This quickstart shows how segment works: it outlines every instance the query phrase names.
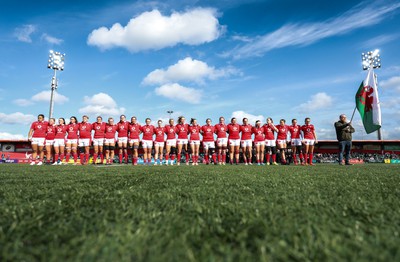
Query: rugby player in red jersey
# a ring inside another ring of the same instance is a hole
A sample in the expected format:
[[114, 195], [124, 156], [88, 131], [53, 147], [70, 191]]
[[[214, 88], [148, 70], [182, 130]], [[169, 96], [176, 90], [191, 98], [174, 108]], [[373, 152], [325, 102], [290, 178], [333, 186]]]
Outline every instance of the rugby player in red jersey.
[[66, 162], [68, 165], [71, 153], [71, 151], [74, 159], [74, 166], [75, 164], [76, 166], [78, 157], [77, 152], [78, 140], [78, 136], [79, 124], [77, 123], [77, 119], [74, 115], [70, 117], [70, 122], [67, 127], [67, 132], [66, 147], [67, 151], [66, 158]]
[[163, 152], [165, 141], [164, 127], [162, 125], [162, 120], [158, 120], [157, 122], [157, 126], [154, 130], [155, 134], [154, 149], [155, 147], [155, 155], [154, 157], [155, 161], [154, 165], [162, 165], [163, 157]]
[[276, 125], [277, 130], [278, 128], [277, 135], [277, 139], [278, 149], [280, 150], [281, 162], [282, 164], [286, 164], [286, 157], [287, 143], [287, 139], [288, 127], [286, 124], [286, 123], [285, 119], [281, 119], [279, 125]]
[[108, 118], [108, 123], [106, 124], [105, 133], [104, 146], [106, 162], [106, 165], [111, 165], [114, 159], [115, 150], [115, 146], [117, 127], [114, 123], [114, 119], [111, 117]]
[[120, 119], [120, 120], [117, 124], [118, 139], [119, 157], [119, 163], [122, 164], [123, 158], [125, 159], [125, 163], [128, 164], [128, 150], [127, 152], [128, 138], [129, 124], [126, 120], [126, 116], [121, 114]]
[[[47, 121], [44, 121], [44, 116], [43, 114], [39, 114], [36, 121], [32, 123], [28, 134], [29, 141], [31, 141], [32, 151], [33, 149], [32, 156], [32, 157], [30, 161], [30, 165], [35, 165], [37, 162], [37, 165], [42, 165], [43, 163], [43, 158], [44, 154], [43, 149], [45, 141], [46, 134], [48, 123]], [[40, 161], [36, 162], [36, 159], [39, 154], [39, 160]]]
[[302, 141], [300, 135], [300, 128], [301, 128], [297, 123], [297, 119], [292, 119], [292, 125], [288, 127], [291, 138], [291, 146], [293, 159], [294, 165], [297, 165], [298, 164], [297, 157], [297, 152], [299, 153], [299, 157], [302, 164], [304, 162], [301, 145], [302, 145]]
[[55, 155], [54, 160], [55, 158], [55, 163], [52, 165], [57, 165], [57, 164], [61, 165], [64, 159], [65, 140], [68, 127], [65, 123], [65, 119], [63, 118], [59, 118], [58, 120], [58, 124], [56, 127], [56, 132], [54, 142], [54, 147]]
[[229, 143], [229, 148], [230, 162], [231, 166], [233, 164], [234, 156], [235, 156], [237, 166], [239, 163], [239, 158], [240, 138], [240, 125], [236, 123], [238, 122], [237, 121], [235, 117], [232, 118], [231, 119], [231, 123], [227, 125], [227, 132], [229, 135], [228, 139]]
[[205, 159], [207, 165], [210, 163], [209, 158], [210, 154], [211, 156], [214, 164], [217, 165], [217, 161], [215, 151], [215, 142], [214, 138], [215, 128], [211, 123], [212, 123], [210, 118], [206, 118], [206, 125], [201, 126], [201, 133], [203, 137], [203, 147]]
[[200, 131], [201, 127], [198, 124], [196, 119], [192, 118], [190, 122], [192, 124], [189, 126], [190, 140], [190, 144], [192, 156], [192, 165], [198, 165], [198, 161], [200, 144]]
[[310, 165], [314, 165], [312, 161], [313, 161], [313, 156], [314, 144], [318, 143], [317, 137], [314, 126], [310, 124], [311, 120], [308, 116], [306, 119], [305, 117], [305, 124], [301, 128], [303, 135], [304, 153], [305, 164], [306, 166], [308, 162], [309, 164]]
[[104, 159], [103, 148], [105, 135], [106, 123], [102, 121], [102, 118], [103, 117], [99, 116], [96, 118], [96, 122], [92, 124], [92, 130], [94, 130], [93, 139], [93, 146], [94, 150], [93, 157], [93, 164], [96, 164], [97, 162], [98, 155], [100, 154], [101, 164], [103, 164]]
[[132, 163], [133, 165], [137, 165], [138, 159], [138, 152], [140, 140], [140, 138], [139, 136], [141, 132], [141, 126], [138, 122], [137, 124], [137, 120], [136, 116], [132, 116], [134, 117], [131, 117], [131, 121], [129, 125], [129, 147], [131, 148], [132, 156]]
[[174, 126], [174, 121], [173, 119], [169, 119], [169, 124], [164, 127], [164, 131], [167, 136], [166, 145], [166, 152], [165, 157], [166, 161], [166, 165], [168, 165], [169, 160], [169, 156], [171, 160], [170, 163], [172, 166], [175, 160], [176, 148], [177, 141], [176, 143], [176, 137], [177, 129], [175, 125]]
[[141, 127], [141, 132], [143, 133], [142, 140], [142, 147], [144, 151], [144, 155], [143, 159], [144, 161], [144, 165], [150, 165], [152, 156], [151, 156], [153, 144], [154, 127], [151, 123], [151, 119], [150, 118], [146, 118], [145, 122], [146, 124], [145, 125]]
[[226, 163], [226, 154], [228, 141], [227, 134], [227, 126], [225, 123], [225, 118], [221, 116], [219, 119], [219, 123], [215, 125], [215, 132], [217, 136], [218, 156], [218, 163], [221, 164], [225, 165]]
[[92, 134], [92, 124], [88, 122], [89, 118], [89, 117], [85, 115], [82, 117], [82, 121], [79, 125], [79, 135], [78, 144], [80, 152], [80, 162], [83, 166], [89, 162], [90, 154], [91, 136], [92, 138], [91, 132]]
[[252, 133], [252, 125], [248, 123], [248, 119], [247, 118], [243, 118], [242, 123], [244, 123], [240, 126], [241, 138], [241, 144], [243, 157], [245, 165], [252, 165], [252, 137], [251, 139]]
[[[55, 135], [56, 133], [55, 120], [54, 118], [50, 118], [48, 124], [46, 132], [45, 146], [46, 150], [46, 160], [47, 164], [51, 164], [50, 163], [52, 156], [54, 144]], [[53, 159], [53, 163], [55, 163], [55, 156]]]
[[185, 123], [185, 117], [181, 116], [178, 119], [178, 124], [176, 125], [178, 137], [177, 142], [177, 155], [178, 153], [177, 160], [177, 165], [180, 165], [181, 155], [182, 151], [185, 153], [186, 163], [187, 166], [189, 164], [189, 160], [188, 145], [187, 147], [188, 141], [188, 132], [189, 134], [188, 124]]
[[278, 130], [273, 123], [273, 122], [272, 118], [268, 117], [267, 119], [267, 123], [262, 127], [264, 127], [265, 141], [265, 145], [267, 149], [267, 153], [266, 158], [267, 165], [270, 165], [270, 157], [272, 157], [272, 163], [273, 165], [277, 165], [276, 160], [276, 142], [274, 134], [274, 132], [278, 132]]
[[264, 154], [265, 142], [264, 127], [261, 126], [261, 121], [259, 120], [257, 120], [254, 127], [253, 126], [252, 131], [254, 135], [254, 143], [256, 151], [257, 166], [258, 165], [264, 165]]

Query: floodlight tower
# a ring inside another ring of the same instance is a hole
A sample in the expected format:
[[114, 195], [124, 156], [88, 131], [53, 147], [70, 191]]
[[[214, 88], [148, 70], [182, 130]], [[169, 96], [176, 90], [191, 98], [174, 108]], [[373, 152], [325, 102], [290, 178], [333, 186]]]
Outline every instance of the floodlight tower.
[[[377, 49], [376, 50], [367, 52], [366, 53], [362, 53], [362, 62], [363, 70], [376, 69], [382, 68], [381, 67], [381, 61], [379, 51], [381, 50]], [[382, 140], [382, 138], [381, 129], [378, 129], [377, 131], [378, 136], [378, 140]], [[374, 72], [374, 77], [377, 84], [378, 80], [377, 82], [377, 76]]]
[[175, 112], [171, 110], [167, 111], [167, 112], [169, 115], [169, 119], [171, 119], [171, 115]]
[[59, 70], [63, 71], [64, 69], [64, 60], [65, 54], [61, 54], [60, 52], [55, 52], [52, 50], [50, 50], [47, 68], [54, 70], [54, 74], [52, 78], [51, 85], [51, 93], [50, 104], [49, 115], [49, 119], [53, 117], [54, 97], [54, 92], [57, 88], [58, 84], [56, 72]]

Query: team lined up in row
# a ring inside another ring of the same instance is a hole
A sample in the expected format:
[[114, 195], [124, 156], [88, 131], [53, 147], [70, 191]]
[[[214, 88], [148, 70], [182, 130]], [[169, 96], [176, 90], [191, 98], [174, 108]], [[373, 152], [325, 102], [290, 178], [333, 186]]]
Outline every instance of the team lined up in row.
[[[75, 164], [78, 164], [78, 148], [80, 152], [80, 164], [87, 164], [90, 156], [90, 145], [94, 147], [93, 163], [97, 162], [99, 155], [102, 164], [105, 158], [107, 164], [111, 164], [114, 157], [114, 151], [117, 143], [119, 150], [119, 163], [128, 163], [128, 147], [132, 153], [132, 164], [137, 166], [140, 141], [144, 152], [143, 156], [144, 164], [150, 164], [152, 157], [152, 149], [154, 145], [154, 157], [156, 165], [162, 163], [165, 146], [165, 158], [166, 164], [173, 164], [177, 155], [177, 164], [181, 164], [181, 155], [185, 155], [186, 164], [189, 164], [189, 144], [191, 152], [191, 158], [193, 165], [198, 165], [200, 143], [202, 142], [206, 164], [210, 163], [210, 156], [214, 163], [225, 164], [227, 151], [229, 148], [229, 157], [231, 165], [235, 161], [239, 164], [239, 151], [241, 146], [245, 165], [252, 164], [252, 152], [254, 143], [257, 165], [264, 165], [264, 153], [267, 148], [266, 164], [276, 164], [276, 145], [280, 150], [282, 164], [286, 163], [285, 155], [288, 142], [291, 144], [294, 163], [298, 163], [296, 154], [299, 153], [299, 159], [303, 165], [312, 164], [314, 144], [318, 142], [314, 127], [310, 122], [310, 118], [306, 118], [303, 126], [298, 125], [296, 119], [292, 119], [292, 125], [288, 126], [283, 118], [277, 126], [270, 117], [264, 125], [258, 119], [254, 126], [248, 123], [248, 119], [244, 117], [240, 126], [234, 117], [229, 124], [225, 124], [225, 118], [220, 116], [218, 124], [212, 126], [211, 119], [207, 119], [205, 125], [200, 126], [193, 117], [188, 125], [184, 117], [179, 117], [176, 126], [173, 119], [169, 119], [169, 123], [164, 126], [162, 121], [158, 119], [157, 126], [152, 126], [150, 118], [146, 118], [144, 126], [139, 124], [136, 117], [132, 117], [130, 122], [126, 121], [125, 115], [121, 115], [119, 123], [114, 123], [114, 119], [110, 117], [107, 122], [103, 122], [102, 117], [98, 116], [95, 123], [90, 123], [87, 116], [82, 116], [82, 122], [78, 123], [76, 117], [72, 116], [68, 125], [63, 118], [59, 118], [57, 125], [54, 118], [44, 122], [44, 115], [40, 114], [37, 121], [32, 123], [28, 136], [31, 142], [33, 151], [31, 165], [41, 165], [44, 157], [43, 147], [46, 146], [47, 160], [53, 159], [54, 164], [68, 163], [72, 154]], [[287, 139], [290, 133], [290, 140]], [[51, 155], [54, 149], [54, 156]]]

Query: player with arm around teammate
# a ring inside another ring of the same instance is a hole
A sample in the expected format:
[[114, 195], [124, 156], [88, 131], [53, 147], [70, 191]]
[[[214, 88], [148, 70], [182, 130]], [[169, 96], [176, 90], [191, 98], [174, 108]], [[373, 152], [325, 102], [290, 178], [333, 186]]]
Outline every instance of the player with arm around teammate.
[[[39, 114], [36, 121], [32, 123], [28, 134], [28, 138], [31, 143], [32, 148], [33, 152], [32, 153], [32, 157], [30, 161], [30, 165], [42, 165], [43, 163], [43, 158], [44, 154], [43, 149], [45, 141], [46, 134], [46, 130], [48, 125], [48, 122], [44, 120], [44, 116], [43, 114]], [[36, 159], [39, 154], [39, 160], [37, 163]]]
[[270, 165], [270, 159], [272, 156], [272, 164], [274, 165], [278, 165], [276, 162], [276, 142], [274, 132], [278, 132], [278, 130], [273, 123], [273, 121], [271, 117], [267, 117], [267, 122], [264, 126], [265, 141], [266, 153], [266, 159], [267, 165]]
[[74, 161], [74, 165], [78, 164], [77, 163], [78, 153], [77, 155], [78, 140], [79, 124], [77, 123], [77, 119], [74, 115], [70, 117], [70, 122], [68, 125], [67, 131], [66, 148], [67, 152], [66, 157], [66, 162], [68, 165], [71, 154], [72, 153]]
[[128, 141], [128, 136], [129, 124], [126, 120], [126, 116], [125, 115], [121, 115], [120, 117], [120, 121], [117, 123], [118, 141], [119, 155], [118, 153], [119, 159], [119, 163], [122, 164], [123, 160], [124, 158], [125, 160], [125, 164], [128, 164], [128, 153], [127, 149]]
[[141, 134], [141, 126], [138, 122], [137, 124], [137, 120], [136, 116], [132, 116], [134, 117], [131, 117], [131, 121], [129, 125], [129, 147], [131, 148], [132, 154], [132, 165], [137, 165], [138, 159], [138, 151], [139, 147], [140, 139], [139, 135]]
[[191, 154], [192, 160], [192, 165], [198, 165], [198, 161], [200, 144], [200, 134], [201, 128], [198, 124], [196, 119], [194, 118], [192, 118], [190, 122], [191, 125], [189, 126], [190, 142], [191, 151], [192, 155]]
[[297, 119], [292, 119], [292, 125], [288, 127], [289, 132], [291, 137], [291, 146], [293, 159], [294, 165], [298, 165], [297, 157], [297, 153], [299, 154], [300, 162], [301, 163], [305, 162], [304, 161], [302, 151], [302, 142], [300, 129], [302, 128], [297, 124]]
[[210, 118], [206, 118], [206, 124], [201, 127], [201, 133], [203, 137], [203, 147], [205, 160], [207, 165], [210, 163], [209, 156], [211, 155], [212, 158], [215, 165], [217, 165], [217, 163], [215, 151], [215, 141], [214, 139], [215, 127], [211, 124], [212, 122]]
[[176, 152], [176, 143], [177, 145], [176, 137], [177, 129], [175, 125], [174, 126], [174, 121], [173, 119], [169, 119], [169, 124], [164, 127], [164, 131], [167, 136], [166, 145], [166, 152], [165, 156], [166, 164], [167, 166], [169, 163], [169, 157], [170, 159], [170, 164], [173, 165], [175, 160]]
[[279, 125], [276, 125], [277, 130], [277, 140], [278, 148], [280, 151], [281, 162], [282, 164], [286, 164], [286, 159], [287, 143], [288, 125], [287, 127], [285, 119], [281, 119]]
[[157, 128], [156, 126], [154, 130], [155, 134], [155, 139], [154, 143], [155, 153], [154, 157], [155, 161], [154, 165], [162, 165], [165, 140], [164, 127], [161, 125], [163, 124], [162, 120], [158, 120], [157, 123]]
[[189, 163], [188, 141], [189, 126], [185, 121], [185, 117], [181, 116], [178, 119], [178, 124], [176, 125], [178, 137], [177, 142], [177, 155], [178, 153], [177, 161], [177, 165], [180, 165], [181, 156], [182, 152], [185, 153], [186, 163], [187, 166]]
[[61, 165], [63, 162], [64, 158], [65, 142], [67, 130], [68, 128], [66, 124], [65, 126], [65, 119], [63, 118], [59, 118], [58, 121], [58, 125], [56, 125], [56, 132], [54, 140], [54, 147], [55, 155], [54, 160], [56, 161], [52, 164], [54, 165], [58, 165], [57, 164]]
[[218, 156], [218, 162], [221, 166], [226, 164], [226, 157], [228, 141], [227, 134], [227, 126], [225, 123], [225, 118], [221, 116], [219, 119], [219, 123], [215, 125], [215, 132], [217, 136]]
[[305, 119], [305, 125], [301, 126], [301, 130], [303, 134], [303, 140], [302, 142], [304, 146], [304, 153], [305, 165], [309, 164], [310, 165], [314, 165], [312, 161], [313, 161], [313, 155], [314, 145], [318, 143], [317, 136], [315, 130], [315, 126], [310, 123], [311, 121], [309, 117], [308, 117], [306, 118]]
[[79, 125], [79, 137], [78, 144], [80, 152], [80, 162], [83, 166], [89, 162], [90, 154], [90, 149], [92, 134], [92, 124], [88, 123], [89, 117], [85, 115], [82, 117], [82, 121]]
[[231, 123], [227, 125], [227, 132], [229, 135], [228, 139], [229, 147], [230, 163], [232, 166], [233, 162], [235, 156], [236, 164], [237, 166], [239, 163], [239, 159], [240, 139], [240, 126], [237, 122], [236, 118], [234, 117], [232, 118], [231, 119]]
[[144, 151], [144, 157], [143, 155], [144, 165], [150, 165], [151, 163], [152, 156], [151, 156], [153, 144], [154, 127], [151, 123], [151, 119], [146, 117], [145, 122], [146, 124], [141, 127], [141, 132], [143, 133], [142, 140], [142, 147]]
[[106, 162], [106, 165], [110, 165], [113, 163], [115, 152], [115, 147], [117, 127], [114, 123], [114, 119], [110, 116], [106, 125], [105, 132], [104, 146]]
[[94, 150], [93, 159], [93, 164], [96, 164], [97, 162], [98, 155], [100, 155], [101, 162], [99, 163], [103, 164], [104, 159], [103, 148], [105, 136], [106, 127], [106, 123], [102, 121], [102, 117], [97, 115], [96, 122], [92, 124], [92, 130], [94, 130], [93, 139], [93, 146]]
[[[48, 164], [52, 163], [49, 161], [51, 160], [54, 147], [54, 142], [56, 131], [55, 120], [54, 118], [50, 118], [48, 124], [46, 134], [45, 144], [46, 150], [46, 160], [47, 164]], [[53, 157], [53, 163], [55, 163], [55, 157]]]
[[252, 138], [251, 140], [252, 132], [252, 125], [248, 123], [248, 119], [247, 118], [243, 118], [242, 123], [244, 123], [240, 126], [241, 138], [241, 144], [243, 157], [245, 165], [252, 165]]
[[258, 165], [265, 165], [264, 162], [265, 139], [264, 131], [264, 127], [262, 126], [261, 125], [261, 121], [259, 120], [257, 120], [254, 127], [253, 127], [252, 131], [254, 135], [254, 143], [256, 151], [257, 166]]

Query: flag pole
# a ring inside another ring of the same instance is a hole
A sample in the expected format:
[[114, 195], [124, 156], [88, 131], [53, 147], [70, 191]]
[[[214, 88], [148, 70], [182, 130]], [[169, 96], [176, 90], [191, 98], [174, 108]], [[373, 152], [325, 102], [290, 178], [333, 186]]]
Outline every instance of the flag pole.
[[355, 107], [353, 111], [352, 116], [350, 122], [352, 122], [355, 112], [357, 107]]

